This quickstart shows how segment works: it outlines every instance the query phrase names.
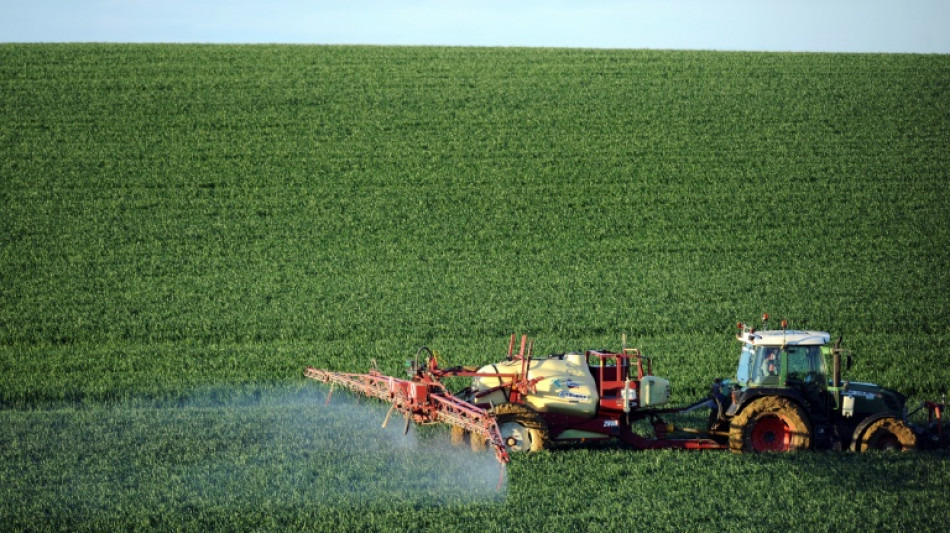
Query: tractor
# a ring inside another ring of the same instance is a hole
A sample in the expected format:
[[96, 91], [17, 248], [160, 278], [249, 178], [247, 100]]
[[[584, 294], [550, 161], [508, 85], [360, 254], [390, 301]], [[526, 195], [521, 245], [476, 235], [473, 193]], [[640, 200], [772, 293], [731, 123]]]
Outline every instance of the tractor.
[[[948, 431], [943, 430], [941, 417], [944, 403], [923, 402], [918, 409], [928, 409], [929, 425], [924, 427], [910, 423], [906, 395], [871, 383], [842, 381], [842, 366], [850, 370], [853, 355], [841, 347], [841, 337], [831, 346], [831, 334], [821, 331], [790, 330], [783, 319], [780, 329], [766, 329], [768, 314], [763, 316], [763, 330], [739, 322], [737, 339], [742, 346], [735, 378], [715, 380], [710, 391], [709, 433], [717, 437], [734, 452], [760, 452], [814, 449], [848, 449], [858, 452], [873, 450], [908, 450], [946, 445]], [[830, 377], [827, 364], [830, 358], [831, 364]]]

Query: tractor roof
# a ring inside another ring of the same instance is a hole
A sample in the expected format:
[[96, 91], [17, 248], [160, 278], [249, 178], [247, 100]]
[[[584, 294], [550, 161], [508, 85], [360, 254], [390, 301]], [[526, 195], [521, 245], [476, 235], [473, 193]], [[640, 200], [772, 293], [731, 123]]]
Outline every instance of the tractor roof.
[[774, 345], [779, 346], [784, 344], [791, 345], [823, 345], [830, 342], [830, 334], [826, 332], [818, 331], [784, 330], [763, 330], [750, 333], [745, 332], [739, 336], [740, 340], [747, 343], [755, 345]]

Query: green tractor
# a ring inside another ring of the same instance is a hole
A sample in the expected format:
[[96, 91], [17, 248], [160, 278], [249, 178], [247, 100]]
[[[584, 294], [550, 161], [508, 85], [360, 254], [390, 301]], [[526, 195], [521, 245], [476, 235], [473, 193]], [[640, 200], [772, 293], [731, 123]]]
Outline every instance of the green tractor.
[[[784, 320], [780, 330], [759, 330], [740, 323], [737, 339], [743, 344], [736, 375], [733, 379], [716, 379], [710, 392], [709, 432], [724, 441], [728, 439], [730, 449], [736, 452], [790, 451], [803, 449], [904, 450], [948, 444], [942, 421], [943, 404], [924, 401], [919, 409], [928, 409], [929, 424], [925, 427], [908, 422], [907, 398], [899, 392], [870, 383], [841, 381], [842, 364], [850, 370], [852, 355], [841, 348], [841, 338], [832, 346], [828, 332], [789, 330]], [[827, 363], [830, 359], [832, 371], [829, 378]], [[768, 321], [768, 315], [763, 315], [763, 325]]]

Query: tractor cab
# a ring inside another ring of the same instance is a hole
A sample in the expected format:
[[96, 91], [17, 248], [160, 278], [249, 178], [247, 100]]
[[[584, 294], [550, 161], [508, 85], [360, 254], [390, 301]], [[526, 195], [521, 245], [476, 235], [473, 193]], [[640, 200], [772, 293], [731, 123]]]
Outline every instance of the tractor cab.
[[828, 374], [824, 356], [828, 351], [825, 347], [830, 340], [830, 336], [827, 332], [813, 331], [777, 330], [757, 331], [745, 328], [738, 338], [743, 344], [736, 375], [736, 383], [741, 387], [781, 387], [806, 385], [823, 389], [828, 387]]
[[[731, 388], [745, 391], [750, 397], [762, 394], [788, 394], [799, 402], [808, 406], [813, 413], [823, 412], [832, 407], [835, 400], [829, 393], [830, 382], [825, 357], [832, 351], [829, 346], [830, 334], [826, 332], [806, 330], [756, 330], [743, 324], [737, 339], [742, 345], [735, 381]], [[733, 409], [740, 407], [735, 402], [731, 402]]]

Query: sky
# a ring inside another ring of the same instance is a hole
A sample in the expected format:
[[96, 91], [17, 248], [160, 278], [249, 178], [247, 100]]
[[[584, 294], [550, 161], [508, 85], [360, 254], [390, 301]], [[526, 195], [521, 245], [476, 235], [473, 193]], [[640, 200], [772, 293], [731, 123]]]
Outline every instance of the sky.
[[256, 43], [487, 46], [820, 52], [950, 53], [950, 0], [506, 0], [269, 0], [1, 0], [6, 4], [0, 12], [0, 42], [85, 42]]

